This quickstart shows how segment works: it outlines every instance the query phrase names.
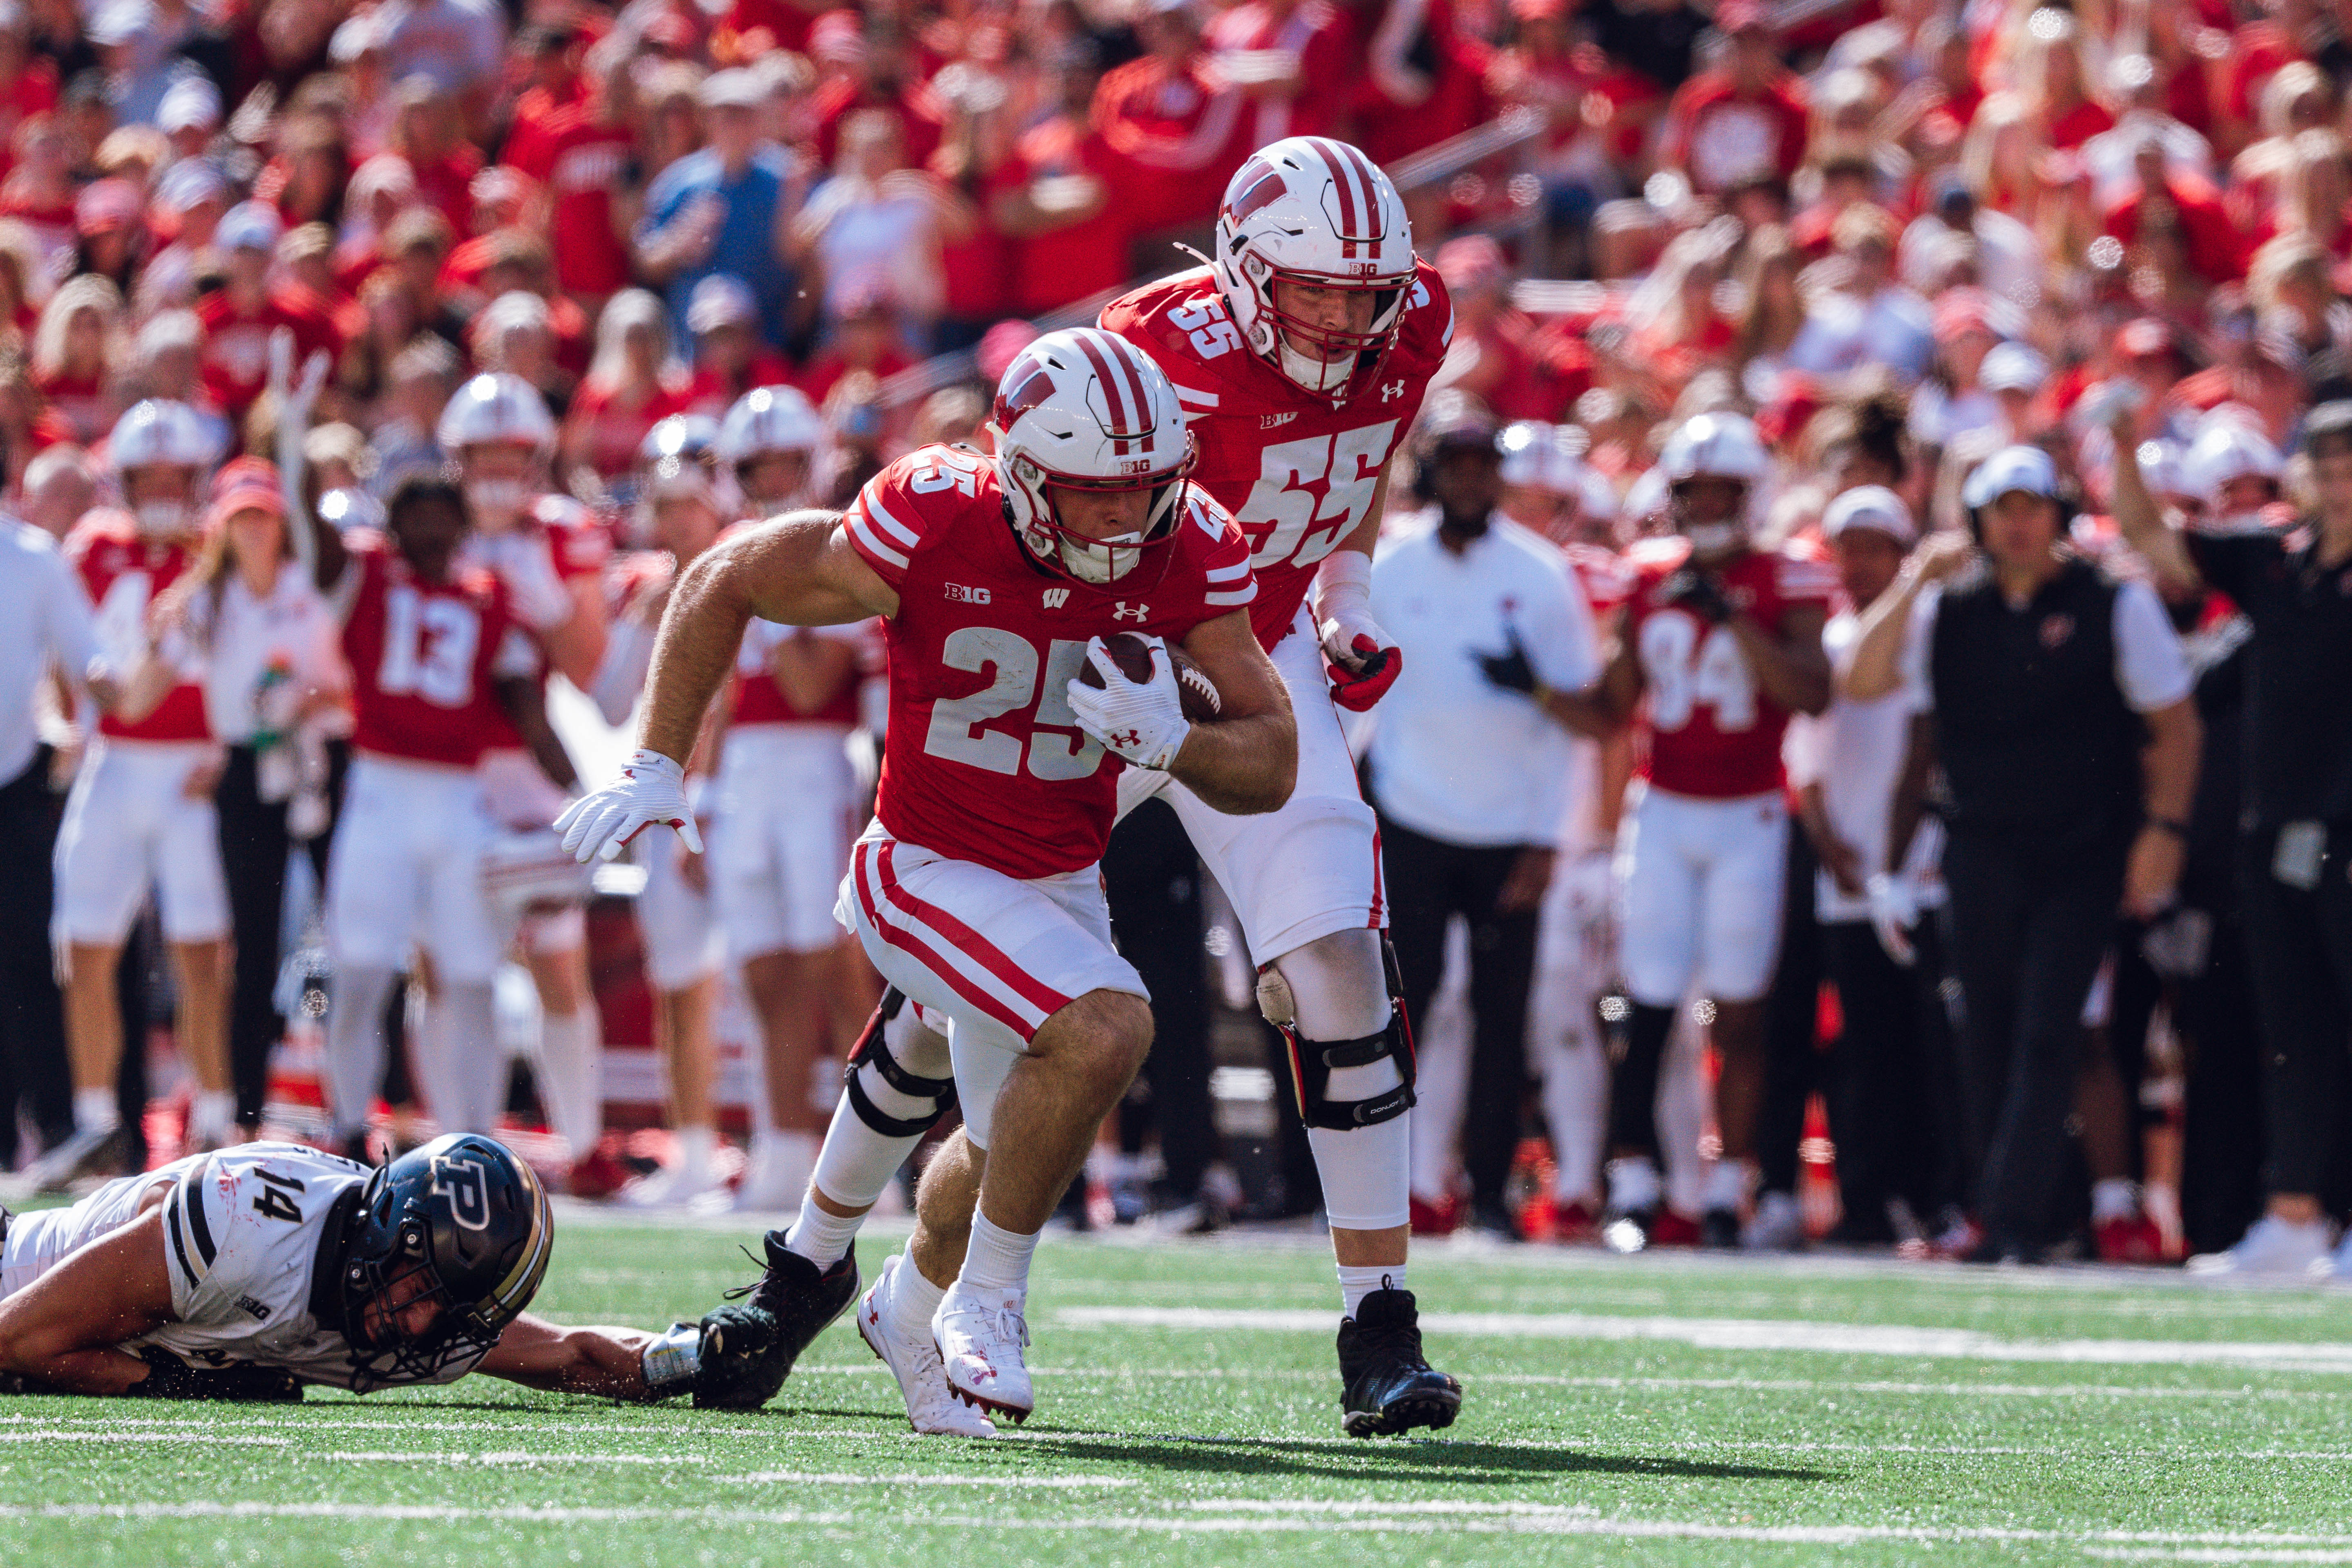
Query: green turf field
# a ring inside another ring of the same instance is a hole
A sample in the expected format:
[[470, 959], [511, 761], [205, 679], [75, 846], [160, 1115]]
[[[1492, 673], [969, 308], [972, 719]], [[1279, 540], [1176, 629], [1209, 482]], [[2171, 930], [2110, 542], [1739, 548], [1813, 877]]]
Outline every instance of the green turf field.
[[[2352, 1562], [2352, 1290], [2233, 1289], [2105, 1271], [1992, 1272], [1938, 1266], [1425, 1249], [1412, 1269], [1435, 1361], [1465, 1380], [1463, 1418], [1437, 1439], [1356, 1443], [1338, 1435], [1328, 1255], [1306, 1236], [1197, 1243], [1048, 1241], [1031, 1298], [1040, 1405], [1024, 1430], [992, 1445], [912, 1437], [890, 1382], [845, 1322], [828, 1331], [766, 1412], [723, 1416], [540, 1395], [479, 1378], [437, 1391], [246, 1409], [42, 1398], [0, 1404], [0, 1563], [57, 1568], [96, 1563], [1633, 1563]], [[732, 1230], [614, 1223], [567, 1209], [541, 1308], [559, 1321], [656, 1323], [697, 1311], [750, 1274]], [[870, 1269], [896, 1237], [873, 1234], [860, 1247]]]

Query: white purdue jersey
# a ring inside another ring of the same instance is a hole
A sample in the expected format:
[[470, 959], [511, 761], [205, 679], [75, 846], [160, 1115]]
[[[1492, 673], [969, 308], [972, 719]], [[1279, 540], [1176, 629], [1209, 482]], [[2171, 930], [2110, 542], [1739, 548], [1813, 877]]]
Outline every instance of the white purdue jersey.
[[[318, 1264], [338, 1199], [366, 1184], [369, 1169], [302, 1144], [255, 1142], [187, 1157], [142, 1174], [112, 1180], [70, 1207], [12, 1215], [0, 1256], [0, 1300], [23, 1289], [76, 1249], [135, 1220], [147, 1194], [166, 1187], [161, 1209], [174, 1321], [127, 1344], [126, 1350], [157, 1344], [197, 1366], [252, 1363], [285, 1369], [301, 1379], [365, 1393], [387, 1381], [362, 1373], [342, 1334], [321, 1326], [311, 1311]], [[468, 1347], [451, 1353], [424, 1383], [450, 1383], [472, 1371], [483, 1353]]]

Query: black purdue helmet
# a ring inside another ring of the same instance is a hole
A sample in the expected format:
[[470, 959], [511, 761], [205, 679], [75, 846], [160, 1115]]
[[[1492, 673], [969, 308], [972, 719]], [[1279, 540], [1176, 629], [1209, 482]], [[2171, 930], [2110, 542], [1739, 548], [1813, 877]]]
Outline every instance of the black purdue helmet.
[[[340, 1277], [345, 1337], [368, 1380], [380, 1384], [423, 1381], [460, 1354], [486, 1352], [530, 1301], [544, 1277], [551, 1247], [552, 1214], [544, 1188], [528, 1164], [495, 1141], [471, 1133], [440, 1136], [374, 1173], [362, 1191], [348, 1235]], [[427, 1287], [413, 1300], [436, 1300], [442, 1308], [430, 1328], [416, 1339], [375, 1341], [368, 1323], [368, 1306], [418, 1270], [425, 1273]]]

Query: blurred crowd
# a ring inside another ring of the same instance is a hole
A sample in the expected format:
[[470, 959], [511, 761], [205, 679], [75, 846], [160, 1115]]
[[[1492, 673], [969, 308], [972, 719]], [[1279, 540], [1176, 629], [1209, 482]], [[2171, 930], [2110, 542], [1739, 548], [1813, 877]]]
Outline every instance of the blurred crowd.
[[[1769, 456], [1750, 499], [1759, 541], [1834, 575], [1838, 607], [1861, 614], [1920, 538], [1969, 524], [1969, 477], [2005, 448], [2045, 453], [2074, 552], [2158, 589], [2195, 674], [2203, 762], [2178, 899], [2116, 918], [2067, 1068], [2067, 1150], [2041, 1231], [2129, 1260], [2226, 1249], [2264, 1212], [2266, 1111], [2233, 875], [2247, 623], [2229, 597], [2134, 548], [2114, 519], [2122, 469], [2166, 518], [2282, 530], [2313, 491], [2305, 418], [2352, 390], [2352, 21], [2338, 0], [906, 0], [839, 9], [812, 0], [384, 1], [0, 0], [0, 450], [8, 512], [60, 544], [116, 669], [176, 658], [180, 684], [117, 734], [134, 742], [189, 689], [206, 756], [153, 788], [213, 808], [194, 829], [164, 805], [75, 781], [98, 720], [68, 666], [0, 718], [0, 826], [11, 870], [0, 994], [0, 1149], [57, 1181], [132, 1157], [142, 1098], [115, 1089], [138, 984], [168, 986], [191, 1075], [184, 1136], [214, 1142], [256, 1131], [285, 1013], [303, 1011], [304, 911], [286, 902], [289, 848], [324, 883], [343, 784], [350, 674], [308, 602], [252, 668], [204, 668], [191, 580], [278, 603], [277, 557], [311, 561], [310, 528], [363, 535], [404, 482], [457, 466], [478, 528], [544, 543], [526, 563], [484, 545], [540, 644], [539, 664], [625, 722], [670, 577], [723, 526], [790, 504], [835, 504], [911, 446], [973, 437], [992, 381], [1043, 320], [1190, 263], [1231, 174], [1254, 149], [1291, 133], [1347, 137], [1401, 178], [1419, 247], [1452, 291], [1455, 328], [1432, 409], [1484, 411], [1501, 432], [1498, 512], [1571, 565], [1599, 652], [1647, 537], [1673, 529], [1661, 446], [1696, 415], [1749, 416]], [[1750, 1246], [1840, 1239], [1969, 1253], [1985, 1137], [1969, 1130], [1959, 989], [1935, 944], [1909, 945], [1942, 897], [1930, 854], [1868, 894], [1823, 790], [1841, 764], [1832, 708], [1788, 739], [1790, 837], [1767, 997], [1691, 995], [1658, 1083], [1654, 1191], [1601, 1131], [1627, 1006], [1613, 858], [1643, 735], [1575, 743], [1532, 957], [1516, 981], [1525, 1040], [1501, 1047], [1464, 1017], [1481, 922], [1465, 917], [1423, 1036], [1416, 1225], [1587, 1241], [1639, 1210], [1643, 1246], [1699, 1237], [1702, 1213], [1737, 1207]], [[878, 985], [823, 921], [750, 916], [653, 975], [679, 1152], [637, 1195], [680, 1202], [739, 1181], [761, 1204], [796, 1196], [824, 1118], [800, 1086], [849, 1045]], [[589, 889], [510, 847], [506, 942], [537, 982], [541, 1095], [583, 1194], [622, 1188], [594, 1091], [594, 984], [575, 913]], [[822, 831], [775, 826], [769, 889], [849, 840], [871, 654], [855, 640], [797, 635], [747, 647], [735, 723], [817, 738]], [[1122, 1219], [1159, 1207], [1193, 1226], [1236, 1204], [1206, 1118], [1206, 1009], [1157, 1116], [1139, 1099], [1105, 1164]], [[709, 1033], [721, 954], [757, 1015], [767, 1070], [742, 1173], [713, 1133]], [[1708, 1091], [1717, 1005], [1761, 1002], [1768, 1020], [1759, 1138], [1728, 1185]], [[1904, 952], [1869, 1008], [1843, 998], [1833, 929], [1862, 920]], [[251, 539], [228, 523], [238, 454], [280, 466], [299, 505]], [[368, 1026], [430, 1041], [442, 984], [424, 962]], [[752, 763], [705, 765], [714, 813], [791, 813], [741, 803]], [[1436, 498], [1396, 474], [1387, 531], [1412, 538]], [[2352, 1195], [2339, 1160], [2293, 1176], [2319, 1213]], [[525, 725], [538, 795], [575, 782]], [[391, 1051], [388, 1101], [436, 1112]], [[503, 815], [517, 833], [551, 818], [537, 798]], [[2340, 704], [2311, 721], [2347, 752]]]

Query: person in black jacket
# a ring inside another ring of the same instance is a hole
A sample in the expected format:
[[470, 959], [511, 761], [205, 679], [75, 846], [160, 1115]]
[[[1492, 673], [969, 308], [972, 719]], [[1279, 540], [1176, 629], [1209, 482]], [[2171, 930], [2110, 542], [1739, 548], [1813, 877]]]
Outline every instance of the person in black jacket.
[[1935, 749], [1948, 785], [1948, 841], [1943, 868], [1949, 896], [1954, 968], [1963, 988], [1969, 1146], [1979, 1153], [1976, 1217], [1983, 1237], [1966, 1255], [1980, 1262], [2035, 1258], [2048, 1232], [2082, 1044], [2081, 1015], [2120, 909], [2146, 920], [2169, 905], [2179, 877], [2200, 739], [2189, 673], [2163, 606], [2147, 583], [2114, 582], [2066, 547], [2067, 508], [2049, 454], [2035, 447], [2009, 447], [1979, 464], [1962, 489], [1971, 530], [1932, 537], [1870, 610], [1841, 685], [1849, 699], [1866, 701], [1910, 686], [1916, 709], [1932, 713]]

